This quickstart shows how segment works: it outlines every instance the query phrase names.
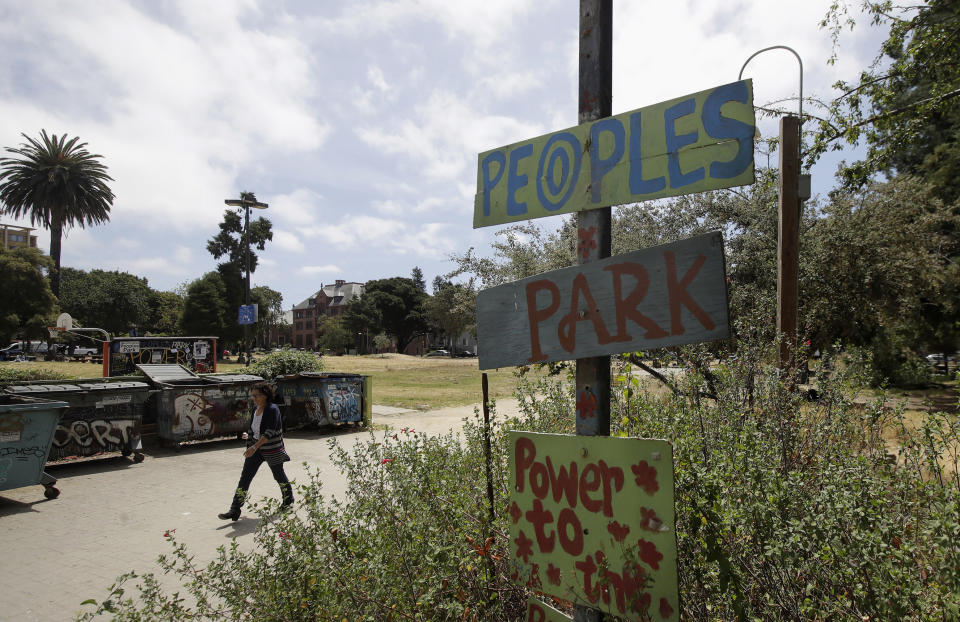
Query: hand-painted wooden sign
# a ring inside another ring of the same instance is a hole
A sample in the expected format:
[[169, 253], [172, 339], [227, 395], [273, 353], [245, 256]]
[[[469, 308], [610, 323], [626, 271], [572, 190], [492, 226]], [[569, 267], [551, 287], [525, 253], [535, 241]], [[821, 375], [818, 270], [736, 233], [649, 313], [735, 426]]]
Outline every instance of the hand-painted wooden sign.
[[544, 434], [510, 431], [510, 551], [513, 580], [534, 590], [595, 608], [628, 619], [679, 620], [672, 446], [665, 440]]
[[492, 150], [479, 154], [474, 216], [474, 228], [658, 198], [749, 184], [754, 181], [753, 144], [755, 129], [752, 82], [744, 80]]
[[551, 606], [546, 604], [535, 598], [529, 597], [527, 601], [527, 613], [523, 622], [570, 622], [574, 619], [566, 615]]
[[629, 253], [578, 266], [560, 269], [481, 291], [477, 298], [477, 314], [480, 369], [598, 356], [726, 338], [729, 333], [724, 258], [721, 233], [713, 232], [682, 241]]

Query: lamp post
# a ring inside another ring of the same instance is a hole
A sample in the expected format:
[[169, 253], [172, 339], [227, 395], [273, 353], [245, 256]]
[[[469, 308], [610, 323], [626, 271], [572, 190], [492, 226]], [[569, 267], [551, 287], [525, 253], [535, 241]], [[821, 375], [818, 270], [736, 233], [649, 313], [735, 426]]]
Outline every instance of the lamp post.
[[[243, 240], [245, 256], [245, 305], [249, 307], [250, 303], [250, 253], [248, 232], [250, 216], [250, 208], [265, 209], [269, 206], [267, 203], [258, 202], [254, 194], [242, 191], [240, 200], [227, 199], [223, 202], [228, 206], [244, 208], [245, 216], [243, 234]], [[246, 364], [249, 365], [250, 359], [249, 330], [249, 324], [244, 324], [244, 344], [246, 356]]]

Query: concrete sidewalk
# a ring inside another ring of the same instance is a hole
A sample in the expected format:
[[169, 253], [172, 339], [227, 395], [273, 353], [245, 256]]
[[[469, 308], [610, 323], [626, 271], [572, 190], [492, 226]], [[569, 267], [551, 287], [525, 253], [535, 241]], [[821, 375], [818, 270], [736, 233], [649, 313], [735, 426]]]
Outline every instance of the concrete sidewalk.
[[[92, 598], [103, 600], [116, 577], [125, 572], [157, 572], [156, 557], [172, 550], [163, 533], [172, 529], [201, 564], [215, 557], [217, 546], [228, 545], [234, 537], [242, 547], [251, 547], [258, 519], [246, 514], [237, 522], [221, 521], [216, 515], [227, 510], [240, 473], [244, 444], [228, 439], [186, 445], [179, 451], [147, 445], [145, 461], [139, 464], [118, 456], [48, 466], [47, 471], [59, 480], [56, 486], [63, 492], [57, 500], [45, 500], [41, 485], [0, 492], [0, 620], [14, 622], [72, 620], [81, 609], [80, 602]], [[322, 474], [326, 495], [342, 494], [346, 486], [330, 455], [327, 439], [333, 439], [345, 446], [366, 438], [370, 432], [348, 428], [298, 431], [284, 435], [291, 461], [285, 468], [292, 481], [307, 481], [303, 461]], [[461, 428], [463, 418], [473, 416], [474, 406], [450, 408], [424, 413], [374, 405], [374, 424], [410, 428], [436, 435]], [[279, 497], [279, 489], [266, 468], [261, 469], [250, 488], [251, 498]], [[502, 414], [516, 411], [516, 400], [501, 400], [497, 410]]]

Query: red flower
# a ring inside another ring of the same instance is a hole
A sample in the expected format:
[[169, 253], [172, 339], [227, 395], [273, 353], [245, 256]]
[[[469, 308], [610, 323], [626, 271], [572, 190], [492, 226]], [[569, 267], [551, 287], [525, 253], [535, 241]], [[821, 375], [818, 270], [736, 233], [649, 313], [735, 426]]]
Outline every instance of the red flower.
[[656, 514], [654, 510], [643, 507], [640, 508], [641, 520], [641, 528], [648, 531], [659, 532], [663, 522]]
[[614, 538], [618, 542], [623, 542], [623, 541], [629, 533], [630, 529], [628, 525], [622, 525], [617, 521], [613, 521], [607, 524], [608, 531]]
[[591, 250], [597, 248], [597, 243], [594, 238], [597, 228], [592, 226], [587, 229], [582, 228], [578, 229], [578, 254], [582, 256], [584, 259], [588, 258]]
[[668, 619], [673, 615], [674, 611], [672, 607], [667, 600], [668, 599], [661, 597], [660, 602], [659, 609], [661, 617], [664, 619]]
[[518, 522], [522, 516], [522, 511], [519, 507], [517, 503], [514, 501], [509, 510], [510, 515], [513, 519], [514, 525]]
[[551, 584], [556, 585], [561, 585], [561, 570], [557, 567], [550, 563], [548, 567], [547, 574], [548, 579]]
[[291, 538], [290, 534], [286, 533], [287, 532], [280, 531], [279, 534], [280, 538], [283, 539], [289, 539]]
[[392, 459], [388, 458], [384, 458], [381, 462], [382, 465], [387, 463], [392, 462]]
[[636, 477], [636, 484], [643, 489], [649, 494], [654, 494], [660, 489], [656, 479], [657, 473], [656, 469], [643, 460], [636, 465], [632, 465], [631, 469]]
[[645, 540], [641, 538], [637, 541], [640, 548], [640, 558], [652, 568], [655, 570], [659, 570], [659, 562], [663, 559], [663, 555], [658, 551], [654, 543]]
[[392, 438], [395, 440], [398, 440], [398, 434], [394, 434], [393, 436], [392, 434]]
[[163, 537], [164, 537], [168, 538], [172, 536], [170, 535], [176, 531], [176, 529], [171, 529], [164, 532]]
[[521, 529], [518, 536], [514, 541], [517, 547], [517, 552], [516, 557], [522, 557], [525, 563], [529, 563], [529, 557], [533, 554], [532, 547], [533, 541], [527, 537]]

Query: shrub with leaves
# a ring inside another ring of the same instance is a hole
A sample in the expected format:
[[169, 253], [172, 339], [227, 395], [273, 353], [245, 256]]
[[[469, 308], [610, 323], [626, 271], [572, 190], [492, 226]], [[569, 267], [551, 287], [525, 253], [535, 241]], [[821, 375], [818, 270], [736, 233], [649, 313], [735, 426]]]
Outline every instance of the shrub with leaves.
[[[775, 359], [775, 349], [741, 343], [735, 362], [703, 366], [703, 349], [686, 349], [687, 371], [672, 378], [670, 391], [651, 391], [632, 365], [618, 366], [611, 413], [613, 435], [668, 438], [674, 445], [679, 584], [683, 620], [960, 620], [960, 477], [957, 473], [960, 425], [955, 415], [934, 414], [916, 430], [882, 396], [866, 406], [851, 399], [865, 379], [845, 372], [820, 380], [818, 397], [790, 390], [763, 361]], [[325, 497], [318, 472], [300, 487], [298, 512], [259, 522], [255, 549], [221, 548], [217, 559], [205, 567], [194, 566], [192, 555], [170, 534], [174, 552], [159, 559], [162, 571], [178, 574], [186, 591], [167, 593], [152, 575], [124, 575], [82, 620], [110, 614], [116, 619], [443, 621], [512, 621], [522, 619], [527, 591], [509, 580], [507, 429], [573, 433], [574, 395], [569, 377], [555, 376], [519, 385], [521, 416], [494, 425], [491, 446], [495, 519], [488, 519], [482, 427], [468, 420], [463, 436], [428, 437], [406, 429], [360, 440], [348, 450], [331, 440], [331, 456], [347, 478], [347, 492], [335, 500]], [[269, 499], [257, 510], [265, 517], [277, 514], [277, 500]], [[898, 435], [896, 444], [886, 445], [891, 429]]]
[[260, 376], [266, 379], [272, 379], [278, 376], [306, 372], [318, 372], [324, 370], [323, 361], [319, 356], [311, 352], [282, 350], [267, 354], [257, 359], [241, 373], [249, 373]]

